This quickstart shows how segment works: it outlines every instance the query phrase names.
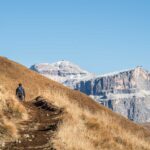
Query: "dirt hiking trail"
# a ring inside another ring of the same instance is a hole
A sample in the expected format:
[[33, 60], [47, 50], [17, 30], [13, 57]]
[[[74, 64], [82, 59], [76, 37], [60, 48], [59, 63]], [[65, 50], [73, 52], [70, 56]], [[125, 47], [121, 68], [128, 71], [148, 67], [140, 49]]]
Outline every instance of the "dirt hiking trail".
[[21, 122], [20, 126], [20, 130], [19, 132], [21, 136], [17, 141], [5, 144], [8, 146], [4, 147], [4, 150], [56, 150], [53, 148], [53, 144], [51, 141], [52, 138], [57, 129], [57, 127], [62, 120], [62, 118], [63, 110], [49, 103], [42, 97], [37, 97], [34, 101], [30, 102], [24, 102], [23, 104], [26, 108], [28, 112], [29, 116], [29, 120], [27, 121]]

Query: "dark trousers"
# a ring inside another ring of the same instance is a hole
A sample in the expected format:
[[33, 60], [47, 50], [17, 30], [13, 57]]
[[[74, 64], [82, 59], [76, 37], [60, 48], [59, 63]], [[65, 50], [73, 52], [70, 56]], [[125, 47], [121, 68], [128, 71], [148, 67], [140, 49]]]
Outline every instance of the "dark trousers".
[[19, 93], [18, 92], [17, 96], [20, 101], [24, 101], [25, 99], [24, 95]]

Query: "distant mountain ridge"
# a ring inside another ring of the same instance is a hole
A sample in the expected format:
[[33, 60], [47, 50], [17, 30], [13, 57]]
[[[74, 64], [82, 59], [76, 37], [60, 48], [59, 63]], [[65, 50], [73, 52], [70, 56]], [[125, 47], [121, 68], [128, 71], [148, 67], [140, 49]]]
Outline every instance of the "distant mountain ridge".
[[80, 91], [90, 96], [96, 100], [114, 111], [119, 113], [133, 121], [141, 123], [144, 122], [150, 122], [150, 73], [141, 67], [139, 66], [133, 69], [126, 70], [107, 74], [101, 75], [96, 75], [84, 70], [68, 61], [60, 61], [52, 64], [38, 64], [31, 66], [30, 70], [31, 69], [49, 78], [59, 82], [69, 87]]
[[95, 76], [94, 74], [90, 73], [89, 72], [82, 69], [78, 66], [68, 61], [63, 60], [55, 63], [50, 64], [46, 63], [36, 64], [30, 67], [30, 69], [35, 71], [49, 78], [61, 83], [74, 89], [74, 84], [75, 86], [77, 81], [78, 82], [83, 79], [87, 79], [92, 78]]

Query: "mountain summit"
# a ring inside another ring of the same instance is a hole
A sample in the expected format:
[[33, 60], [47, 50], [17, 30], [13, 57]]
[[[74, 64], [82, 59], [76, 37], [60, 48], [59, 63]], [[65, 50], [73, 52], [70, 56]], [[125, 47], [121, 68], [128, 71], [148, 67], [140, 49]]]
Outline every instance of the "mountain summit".
[[88, 95], [97, 101], [111, 109], [116, 112], [128, 118], [133, 121], [141, 123], [150, 121], [150, 100], [149, 102], [150, 96], [150, 73], [144, 69], [140, 65], [132, 69], [128, 69], [111, 73], [100, 75], [95, 75], [86, 71], [81, 69], [77, 66], [67, 61], [61, 61], [51, 64], [47, 64], [32, 66], [31, 69], [38, 72], [47, 77], [54, 80], [59, 82], [69, 87], [80, 91]]
[[90, 73], [89, 72], [82, 69], [78, 66], [70, 62], [65, 60], [62, 60], [52, 64], [46, 63], [36, 64], [30, 67], [30, 69], [35, 71], [49, 78], [61, 83], [65, 85], [73, 88], [73, 85], [76, 85], [74, 84], [82, 79], [86, 78], [90, 78], [94, 76], [94, 74]]
[[36, 71], [42, 74], [50, 75], [52, 76], [65, 77], [69, 77], [70, 79], [70, 76], [74, 78], [85, 76], [89, 74], [90, 74], [90, 73], [84, 70], [83, 70], [78, 66], [68, 61], [62, 60], [63, 61], [59, 61], [55, 63], [50, 64], [48, 63], [34, 64], [36, 65], [31, 66], [31, 69]]

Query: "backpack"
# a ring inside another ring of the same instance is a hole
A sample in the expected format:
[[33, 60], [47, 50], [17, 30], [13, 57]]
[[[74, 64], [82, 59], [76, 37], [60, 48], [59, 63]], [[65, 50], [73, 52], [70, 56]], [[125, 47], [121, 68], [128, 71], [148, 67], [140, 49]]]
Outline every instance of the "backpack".
[[19, 94], [24, 95], [24, 89], [22, 87], [18, 87], [17, 90], [18, 95]]

